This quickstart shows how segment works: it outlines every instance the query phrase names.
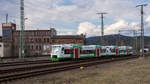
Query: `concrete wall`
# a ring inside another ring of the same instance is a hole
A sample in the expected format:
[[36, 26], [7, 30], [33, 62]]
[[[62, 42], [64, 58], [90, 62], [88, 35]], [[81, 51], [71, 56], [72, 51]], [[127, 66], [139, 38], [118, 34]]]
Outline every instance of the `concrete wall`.
[[0, 42], [0, 57], [4, 57], [4, 46], [2, 42]]
[[0, 48], [0, 57], [12, 57], [12, 44], [10, 43], [4, 43], [0, 42], [1, 47]]

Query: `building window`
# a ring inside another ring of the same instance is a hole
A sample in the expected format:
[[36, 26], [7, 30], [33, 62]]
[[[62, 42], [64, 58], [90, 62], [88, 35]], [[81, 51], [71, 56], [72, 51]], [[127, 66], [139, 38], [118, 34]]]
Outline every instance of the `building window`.
[[44, 38], [44, 42], [46, 43], [46, 38]]
[[33, 36], [34, 36], [34, 32], [31, 32]]
[[30, 45], [28, 45], [28, 49], [30, 50]]
[[48, 32], [46, 32], [46, 35], [48, 35]]
[[40, 45], [39, 48], [40, 51], [42, 49]]
[[24, 35], [26, 35], [26, 32], [24, 32]]
[[52, 43], [56, 42], [54, 41], [56, 40], [52, 39]]
[[37, 36], [37, 32], [35, 32], [36, 37]]
[[38, 45], [36, 45], [36, 50], [38, 50]]
[[40, 34], [40, 32], [38, 32], [38, 37]]
[[3, 36], [5, 40], [10, 40], [11, 30], [9, 29], [3, 29]]
[[50, 35], [50, 32], [48, 32], [48, 35]]
[[28, 36], [31, 36], [31, 32], [28, 32]]
[[45, 37], [47, 34], [47, 32], [45, 32]]
[[48, 37], [47, 39], [47, 43], [49, 43], [50, 42]]
[[53, 31], [52, 33], [52, 37], [56, 35], [56, 32]]
[[30, 41], [32, 44], [34, 42], [33, 38], [31, 38]]
[[39, 38], [39, 42], [41, 42], [41, 38]]
[[34, 48], [32, 44], [31, 48], [33, 51]]
[[38, 38], [35, 38], [36, 42], [37, 44], [38, 42]]
[[40, 36], [42, 36], [42, 32], [40, 32]]

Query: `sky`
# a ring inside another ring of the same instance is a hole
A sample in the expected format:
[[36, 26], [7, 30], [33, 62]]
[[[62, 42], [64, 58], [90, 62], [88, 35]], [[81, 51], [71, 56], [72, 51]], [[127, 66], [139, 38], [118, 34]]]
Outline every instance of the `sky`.
[[[95, 13], [102, 12], [106, 12], [108, 13], [104, 15], [104, 34], [106, 35], [113, 34], [117, 34], [119, 30], [139, 30], [140, 28], [140, 8], [135, 6], [141, 4], [148, 4], [148, 6], [144, 7], [144, 22], [145, 34], [146, 36], [150, 36], [150, 4], [150, 0], [24, 0], [25, 2], [25, 18], [29, 18], [25, 21], [25, 29], [28, 30], [37, 29], [41, 30], [42, 29], [46, 29], [55, 28], [60, 35], [68, 35], [85, 34], [89, 37], [90, 36], [97, 36], [101, 35], [101, 31], [100, 16]], [[20, 27], [20, 0], [0, 0], [0, 8], [1, 6], [0, 13], [0, 23], [4, 23], [5, 21], [5, 16], [8, 12], [9, 16], [9, 22], [13, 22], [17, 24], [17, 28], [19, 31]], [[130, 34], [133, 32], [120, 32], [123, 34]], [[1, 28], [0, 26], [0, 35], [2, 35]]]

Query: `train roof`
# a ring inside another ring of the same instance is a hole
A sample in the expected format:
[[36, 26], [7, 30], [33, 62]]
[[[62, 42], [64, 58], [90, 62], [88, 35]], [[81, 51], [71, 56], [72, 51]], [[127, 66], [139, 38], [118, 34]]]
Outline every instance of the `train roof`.
[[80, 46], [82, 46], [82, 48], [92, 48], [90, 49], [94, 48], [93, 49], [97, 47], [98, 46], [102, 47], [103, 48], [113, 48], [117, 47], [121, 49], [126, 49], [127, 48], [132, 49], [132, 47], [130, 46], [108, 46], [94, 45], [85, 45], [71, 44], [57, 44], [59, 45], [55, 44], [57, 45], [51, 45], [54, 46], [67, 47]]
[[77, 44], [54, 44], [56, 45], [51, 45], [54, 46], [73, 46]]

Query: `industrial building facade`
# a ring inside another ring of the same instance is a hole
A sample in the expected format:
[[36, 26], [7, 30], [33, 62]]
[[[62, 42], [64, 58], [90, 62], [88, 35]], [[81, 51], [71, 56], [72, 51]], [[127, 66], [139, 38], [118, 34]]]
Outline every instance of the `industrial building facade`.
[[[50, 45], [51, 47], [52, 41], [52, 37], [56, 35], [56, 31], [55, 29], [51, 29], [49, 30], [25, 30], [24, 32], [23, 39], [24, 37], [25, 51], [26, 55], [30, 56], [35, 55], [46, 55], [50, 54], [51, 49]], [[15, 50], [15, 55], [17, 55], [20, 51], [19, 52], [20, 48], [20, 30], [16, 30], [15, 32], [14, 30], [13, 37], [15, 37], [14, 40], [14, 45], [16, 52]]]
[[[51, 30], [24, 30], [24, 35], [23, 35], [25, 46], [25, 55], [28, 56], [32, 56], [36, 55], [34, 56], [41, 55], [50, 55], [51, 51], [51, 45], [56, 44], [77, 44], [84, 45], [85, 43], [85, 35], [81, 34], [82, 35], [57, 35], [57, 31], [53, 28], [49, 29]], [[12, 46], [10, 47], [12, 51], [11, 53], [10, 51], [11, 56], [19, 56], [20, 54], [20, 32], [21, 32], [20, 30], [16, 30], [16, 24], [12, 23], [3, 23], [2, 26], [2, 39], [3, 43], [11, 44]]]

